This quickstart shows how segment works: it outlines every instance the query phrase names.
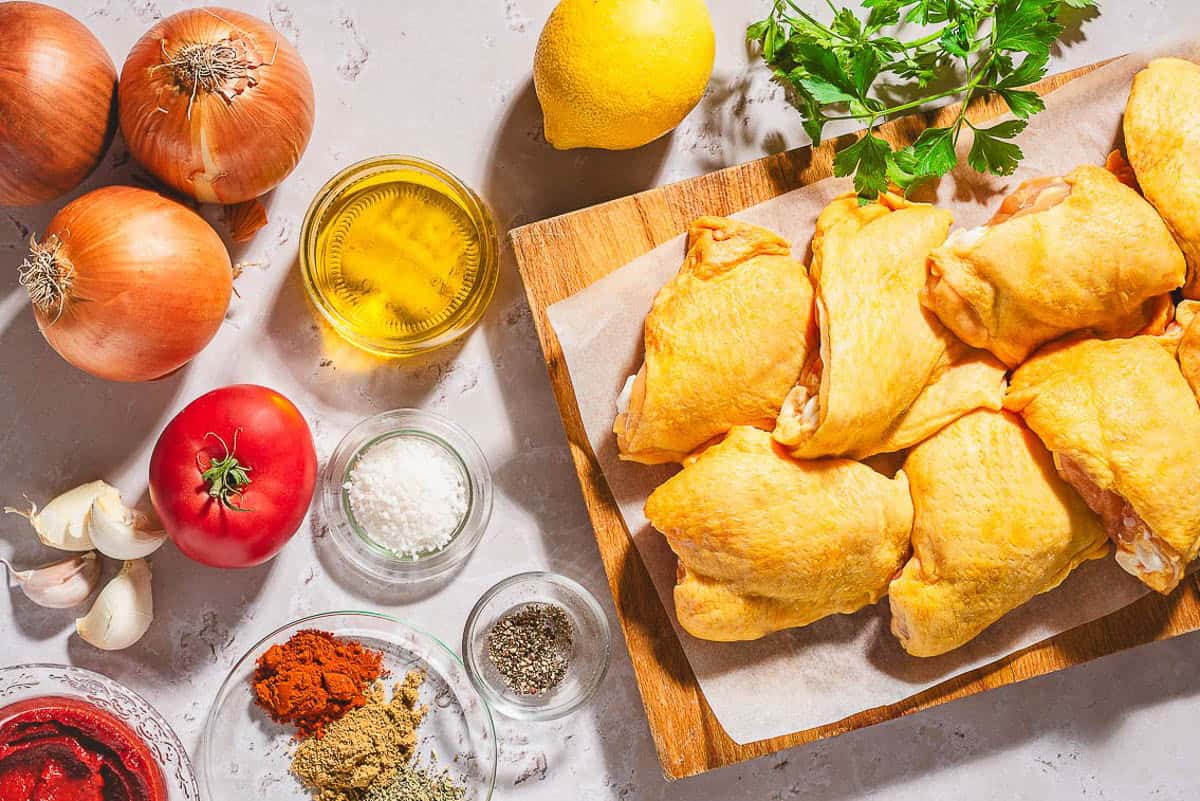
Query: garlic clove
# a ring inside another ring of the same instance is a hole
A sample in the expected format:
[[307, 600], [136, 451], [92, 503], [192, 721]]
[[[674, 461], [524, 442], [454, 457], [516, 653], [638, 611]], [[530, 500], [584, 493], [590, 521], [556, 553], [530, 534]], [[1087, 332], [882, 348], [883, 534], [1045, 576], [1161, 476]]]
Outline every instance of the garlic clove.
[[76, 629], [81, 639], [102, 650], [120, 650], [133, 645], [145, 634], [153, 620], [153, 609], [150, 565], [144, 558], [125, 561], [120, 572], [101, 591], [91, 609], [85, 616], [76, 620]]
[[40, 541], [47, 546], [66, 551], [86, 551], [94, 549], [86, 525], [87, 514], [97, 497], [108, 494], [120, 502], [119, 492], [113, 487], [102, 481], [94, 481], [75, 488], [56, 497], [39, 511], [36, 505], [31, 503], [30, 510], [26, 512], [6, 506], [4, 512], [19, 514], [27, 518], [33, 526]]
[[166, 539], [166, 532], [154, 529], [149, 517], [144, 513], [125, 506], [118, 495], [102, 492], [92, 503], [85, 520], [85, 529], [95, 548], [105, 555], [115, 559], [126, 560], [143, 558], [157, 550]]
[[84, 554], [29, 570], [17, 571], [5, 562], [8, 567], [11, 584], [19, 587], [29, 600], [43, 607], [59, 609], [76, 606], [86, 600], [97, 587], [102, 565], [95, 552], [89, 552]]

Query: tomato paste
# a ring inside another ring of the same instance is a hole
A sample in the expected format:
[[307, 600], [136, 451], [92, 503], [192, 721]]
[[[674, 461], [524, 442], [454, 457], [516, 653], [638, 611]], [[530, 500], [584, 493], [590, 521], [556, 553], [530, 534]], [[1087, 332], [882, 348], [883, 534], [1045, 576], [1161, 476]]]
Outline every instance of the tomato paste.
[[167, 793], [161, 772], [145, 742], [128, 726], [109, 713], [85, 701], [68, 697], [49, 696], [17, 702], [0, 710], [0, 799], [7, 801], [166, 801]]

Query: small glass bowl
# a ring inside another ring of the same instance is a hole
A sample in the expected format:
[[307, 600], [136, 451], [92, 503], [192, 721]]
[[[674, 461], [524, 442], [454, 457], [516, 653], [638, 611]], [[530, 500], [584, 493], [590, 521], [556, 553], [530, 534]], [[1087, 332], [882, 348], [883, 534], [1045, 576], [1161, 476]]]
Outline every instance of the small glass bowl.
[[[592, 594], [574, 580], [552, 573], [535, 571], [512, 576], [500, 582], [483, 594], [470, 613], [464, 629], [462, 652], [468, 675], [493, 708], [509, 717], [528, 720], [550, 720], [562, 717], [578, 709], [594, 695], [606, 674], [611, 654], [611, 631], [606, 615]], [[487, 655], [487, 636], [493, 624], [504, 615], [530, 603], [549, 603], [562, 607], [574, 628], [574, 648], [567, 673], [556, 687], [541, 695], [518, 695], [507, 688], [502, 677]]]
[[[419, 354], [447, 345], [467, 333], [482, 317], [494, 294], [499, 274], [499, 240], [494, 221], [486, 205], [472, 189], [441, 166], [417, 157], [402, 155], [380, 155], [355, 163], [336, 174], [317, 192], [305, 215], [302, 225], [299, 252], [300, 269], [308, 298], [335, 331], [354, 346], [383, 357], [405, 357]], [[409, 336], [376, 337], [362, 333], [325, 297], [319, 287], [324, 270], [319, 244], [321, 232], [337, 203], [350, 193], [385, 182], [401, 181], [405, 183], [428, 187], [458, 206], [474, 228], [479, 244], [479, 260], [476, 280], [467, 299], [445, 320], [427, 331]]]
[[300, 630], [315, 629], [360, 642], [363, 646], [382, 652], [389, 683], [401, 682], [409, 670], [420, 670], [426, 675], [419, 691], [419, 701], [430, 709], [417, 731], [416, 753], [423, 764], [446, 768], [467, 790], [464, 801], [489, 801], [494, 790], [497, 761], [497, 742], [490, 708], [469, 680], [462, 662], [446, 645], [428, 633], [385, 614], [342, 610], [305, 617], [272, 632], [249, 649], [228, 674], [214, 700], [204, 726], [198, 758], [207, 801], [311, 801], [311, 795], [289, 771], [294, 728], [273, 722], [254, 701], [252, 683], [258, 657], [273, 645], [284, 643]]
[[112, 679], [92, 671], [72, 666], [49, 664], [26, 664], [0, 668], [0, 708], [23, 701], [45, 696], [65, 696], [85, 701], [112, 715], [132, 729], [143, 741], [153, 755], [161, 772], [167, 792], [167, 801], [200, 801], [199, 789], [187, 751], [165, 719], [141, 696]]
[[[343, 437], [326, 466], [322, 476], [320, 504], [321, 514], [341, 552], [351, 564], [371, 576], [389, 582], [410, 582], [431, 579], [455, 568], [469, 557], [486, 531], [493, 509], [493, 483], [488, 463], [477, 443], [463, 428], [441, 415], [417, 409], [398, 409], [372, 416], [358, 423]], [[468, 506], [465, 515], [448, 543], [439, 549], [414, 556], [400, 554], [376, 543], [354, 518], [345, 485], [357, 461], [368, 449], [382, 441], [397, 436], [422, 437], [444, 448], [457, 459], [467, 480]]]

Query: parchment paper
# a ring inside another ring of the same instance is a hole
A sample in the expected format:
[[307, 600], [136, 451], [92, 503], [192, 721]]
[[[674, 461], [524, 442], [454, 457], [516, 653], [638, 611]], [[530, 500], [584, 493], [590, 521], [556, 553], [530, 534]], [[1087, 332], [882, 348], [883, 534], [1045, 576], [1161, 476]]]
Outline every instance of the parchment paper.
[[[685, 251], [682, 235], [639, 258], [549, 309], [549, 319], [562, 345], [589, 440], [710, 706], [733, 741], [746, 743], [834, 722], [861, 711], [895, 703], [945, 680], [1121, 608], [1145, 594], [1141, 584], [1123, 572], [1111, 558], [1082, 566], [1060, 587], [1008, 615], [967, 646], [937, 659], [920, 659], [906, 655], [888, 631], [887, 601], [850, 616], [833, 616], [808, 627], [780, 633], [755, 642], [722, 644], [698, 640], [682, 631], [674, 617], [675, 556], [643, 516], [643, 503], [650, 492], [676, 469], [620, 462], [611, 429], [618, 395], [626, 378], [640, 367], [644, 317], [657, 290], [678, 270]], [[965, 168], [947, 177], [925, 198], [953, 211], [958, 227], [972, 227], [984, 223], [1006, 193], [1028, 178], [1044, 174], [1063, 174], [1082, 163], [1103, 164], [1108, 153], [1120, 144], [1121, 117], [1133, 74], [1155, 56], [1171, 54], [1200, 60], [1200, 45], [1194, 41], [1123, 58], [1048, 95], [1046, 109], [1017, 140], [1026, 154], [1017, 173], [1009, 178], [985, 178]], [[794, 191], [734, 215], [779, 232], [793, 243], [794, 255], [804, 260], [818, 213], [834, 197], [850, 189], [848, 179], [830, 179]]]

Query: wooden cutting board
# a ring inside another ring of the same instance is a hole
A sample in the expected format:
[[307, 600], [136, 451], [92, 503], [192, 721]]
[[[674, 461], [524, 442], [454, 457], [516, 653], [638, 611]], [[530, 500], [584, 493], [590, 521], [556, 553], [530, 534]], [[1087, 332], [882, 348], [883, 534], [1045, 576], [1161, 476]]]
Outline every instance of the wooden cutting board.
[[[833, 150], [854, 138], [801, 148], [521, 227], [510, 235], [577, 470], [664, 774], [672, 780], [878, 723], [952, 700], [1040, 675], [1130, 647], [1200, 629], [1200, 588], [1194, 575], [1170, 597], [1151, 595], [1120, 611], [889, 706], [869, 710], [831, 724], [744, 745], [735, 744], [722, 729], [703, 696], [649, 576], [628, 533], [586, 437], [567, 367], [546, 313], [548, 306], [568, 297], [658, 245], [682, 233], [695, 217], [706, 214], [727, 215], [831, 175]], [[895, 144], [909, 144], [927, 124], [944, 124], [959, 112], [955, 105], [936, 113], [902, 118], [880, 128], [880, 134]], [[1102, 65], [1097, 64], [1047, 79], [1035, 88], [1043, 95]], [[1006, 110], [996, 101], [974, 103], [969, 113], [973, 121], [988, 120]]]

